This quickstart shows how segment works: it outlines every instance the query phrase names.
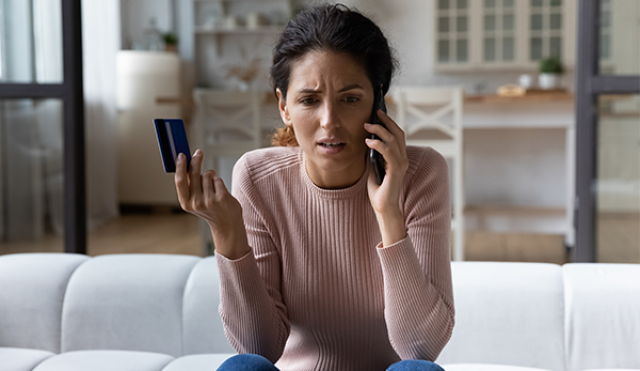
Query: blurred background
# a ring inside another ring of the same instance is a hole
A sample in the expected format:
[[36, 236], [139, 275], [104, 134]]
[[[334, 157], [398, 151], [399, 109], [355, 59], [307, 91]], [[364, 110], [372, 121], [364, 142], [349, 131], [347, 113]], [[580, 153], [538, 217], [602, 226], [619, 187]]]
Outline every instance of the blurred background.
[[[576, 169], [576, 83], [579, 0], [349, 0], [342, 3], [363, 12], [379, 25], [395, 50], [400, 67], [387, 97], [390, 111], [417, 140], [450, 140], [455, 149], [449, 157], [454, 215], [452, 257], [462, 260], [569, 262], [575, 245]], [[184, 118], [192, 149], [204, 148], [208, 167], [217, 169], [230, 189], [232, 165], [244, 151], [269, 145], [269, 135], [281, 124], [268, 75], [273, 45], [290, 18], [303, 9], [322, 2], [299, 0], [86, 0], [82, 2], [82, 58], [86, 199], [86, 254], [95, 255], [110, 253], [172, 253], [206, 255], [214, 252], [209, 232], [198, 219], [179, 210], [172, 175], [163, 172], [152, 122], [152, 118]], [[71, 216], [65, 214], [65, 159], [63, 99], [42, 94], [27, 99], [4, 94], [0, 100], [0, 254], [65, 250], [65, 226]], [[640, 262], [640, 94], [601, 94], [593, 106], [597, 114], [597, 178], [594, 184], [596, 262]], [[0, 84], [35, 84], [36, 91], [64, 81], [63, 6], [69, 0], [0, 0]], [[636, 0], [601, 0], [593, 24], [599, 31], [598, 69], [601, 75], [640, 75], [640, 3]], [[411, 91], [434, 92], [433, 88], [454, 89], [450, 100], [413, 102], [423, 113], [411, 109]]]

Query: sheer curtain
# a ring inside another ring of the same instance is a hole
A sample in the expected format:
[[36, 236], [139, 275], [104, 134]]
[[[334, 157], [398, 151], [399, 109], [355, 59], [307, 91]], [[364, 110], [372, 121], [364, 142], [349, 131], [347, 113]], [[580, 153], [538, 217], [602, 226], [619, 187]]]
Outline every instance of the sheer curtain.
[[[42, 238], [48, 229], [61, 235], [63, 227], [62, 102], [55, 99], [38, 100], [24, 99], [7, 99], [0, 102], [0, 204], [2, 215], [0, 222], [1, 239], [11, 241]], [[0, 5], [0, 81], [5, 82], [28, 83], [58, 83], [62, 81], [62, 66], [61, 9], [59, 0], [1, 0]]]
[[[49, 231], [62, 236], [64, 229], [63, 122], [63, 102], [57, 99], [35, 100], [28, 99], [12, 100], [7, 99], [0, 102], [0, 240], [14, 241], [39, 239]], [[116, 156], [115, 56], [120, 47], [120, 0], [83, 0], [83, 42], [87, 181], [87, 205], [88, 225], [90, 229], [118, 215], [117, 201]], [[59, 83], [63, 80], [61, 0], [0, 0], [0, 81], [24, 83]]]
[[82, 0], [84, 79], [86, 144], [88, 225], [90, 230], [118, 215], [117, 198], [117, 154], [116, 131], [117, 120], [116, 99], [116, 55], [121, 43], [120, 28], [120, 0]]

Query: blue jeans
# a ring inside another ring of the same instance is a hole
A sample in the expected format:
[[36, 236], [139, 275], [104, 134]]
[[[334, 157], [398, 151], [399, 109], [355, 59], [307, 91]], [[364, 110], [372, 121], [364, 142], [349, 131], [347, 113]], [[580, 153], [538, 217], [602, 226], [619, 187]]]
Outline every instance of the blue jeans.
[[[261, 356], [253, 354], [240, 354], [227, 359], [218, 369], [218, 371], [280, 371], [268, 360]], [[432, 362], [424, 360], [405, 360], [392, 364], [386, 371], [444, 371], [444, 369]]]

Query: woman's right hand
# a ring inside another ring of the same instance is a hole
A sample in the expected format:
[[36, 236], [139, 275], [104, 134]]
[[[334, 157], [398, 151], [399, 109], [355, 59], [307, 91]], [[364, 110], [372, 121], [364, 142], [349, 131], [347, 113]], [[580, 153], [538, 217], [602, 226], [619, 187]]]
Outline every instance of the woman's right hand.
[[214, 241], [216, 252], [231, 260], [239, 259], [250, 251], [247, 240], [247, 236], [242, 217], [242, 209], [240, 203], [229, 193], [222, 180], [213, 170], [208, 170], [201, 174], [201, 167], [204, 156], [203, 152], [198, 149], [192, 156], [191, 165], [188, 173], [186, 167], [186, 158], [183, 154], [179, 154], [176, 163], [175, 181], [179, 203], [184, 210], [205, 220], [210, 227]]

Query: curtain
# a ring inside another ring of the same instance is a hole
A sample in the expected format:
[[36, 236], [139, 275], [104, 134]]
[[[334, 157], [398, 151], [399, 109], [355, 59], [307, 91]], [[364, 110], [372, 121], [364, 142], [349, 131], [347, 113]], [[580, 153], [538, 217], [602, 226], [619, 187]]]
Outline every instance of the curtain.
[[85, 112], [87, 183], [87, 196], [88, 226], [90, 230], [118, 215], [117, 182], [117, 153], [116, 132], [117, 120], [116, 97], [116, 55], [121, 43], [120, 28], [120, 0], [83, 0], [82, 4]]
[[[57, 99], [35, 100], [31, 99], [9, 100], [0, 100], [0, 239], [9, 241], [36, 240], [51, 232], [62, 236], [64, 229], [63, 102]], [[85, 106], [87, 212], [89, 230], [118, 215], [116, 179], [116, 87], [115, 58], [120, 46], [120, 0], [83, 0], [83, 54]], [[62, 16], [60, 0], [0, 0], [0, 81], [24, 83], [59, 83], [63, 81]]]

